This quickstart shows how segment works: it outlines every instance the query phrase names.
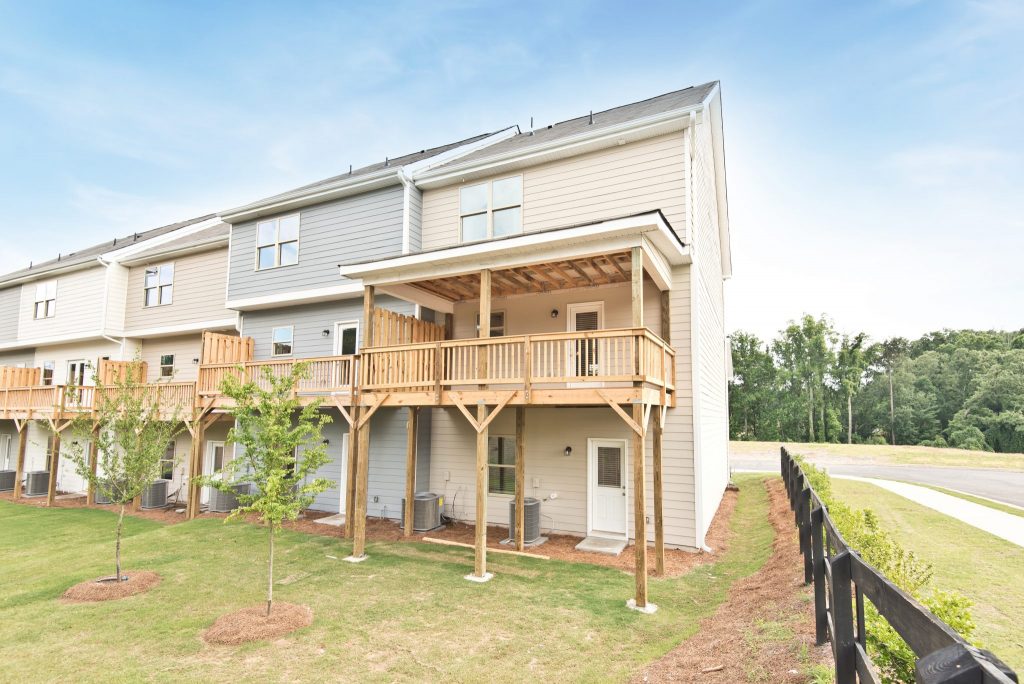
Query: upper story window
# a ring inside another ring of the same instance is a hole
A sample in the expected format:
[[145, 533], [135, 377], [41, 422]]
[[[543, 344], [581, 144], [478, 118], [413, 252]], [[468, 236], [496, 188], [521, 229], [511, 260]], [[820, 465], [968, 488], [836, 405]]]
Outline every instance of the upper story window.
[[298, 263], [299, 214], [257, 222], [257, 270], [261, 270], [296, 264]]
[[45, 361], [42, 366], [41, 375], [41, 380], [42, 384], [48, 386], [53, 384], [53, 380], [55, 365], [55, 361]]
[[144, 307], [151, 307], [172, 304], [173, 297], [174, 263], [169, 263], [146, 268], [144, 282]]
[[293, 348], [293, 326], [287, 326], [285, 327], [276, 327], [272, 329], [272, 356], [287, 356], [292, 354]]
[[461, 242], [469, 242], [522, 233], [522, 176], [515, 176], [460, 188], [460, 201]]
[[46, 283], [40, 283], [36, 285], [34, 309], [34, 319], [40, 319], [49, 318], [55, 316], [55, 308], [57, 281], [51, 281]]

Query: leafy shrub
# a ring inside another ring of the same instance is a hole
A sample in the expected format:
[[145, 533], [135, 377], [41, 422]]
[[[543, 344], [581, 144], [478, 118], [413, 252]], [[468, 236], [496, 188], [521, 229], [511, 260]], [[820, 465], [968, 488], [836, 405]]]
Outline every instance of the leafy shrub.
[[888, 441], [884, 435], [880, 434], [872, 434], [864, 440], [864, 443], [870, 445], [887, 445]]
[[948, 444], [941, 434], [929, 440], [924, 440], [919, 443], [919, 446], [930, 447], [945, 448], [949, 446]]
[[[850, 547], [856, 550], [864, 560], [917, 600], [966, 639], [970, 639], [975, 628], [970, 611], [972, 604], [969, 599], [955, 592], [947, 592], [931, 587], [933, 573], [931, 565], [905, 549], [887, 532], [881, 528], [877, 514], [869, 509], [855, 509], [834, 497], [829, 476], [823, 471], [797, 457], [810, 485], [827, 508], [830, 516]], [[913, 651], [870, 602], [866, 601], [865, 607], [866, 639], [868, 651], [879, 670], [883, 682], [890, 684], [914, 684], [915, 657]]]
[[972, 450], [992, 450], [987, 445], [984, 433], [977, 426], [960, 424], [955, 421], [951, 426], [950, 431], [949, 444], [956, 448]]

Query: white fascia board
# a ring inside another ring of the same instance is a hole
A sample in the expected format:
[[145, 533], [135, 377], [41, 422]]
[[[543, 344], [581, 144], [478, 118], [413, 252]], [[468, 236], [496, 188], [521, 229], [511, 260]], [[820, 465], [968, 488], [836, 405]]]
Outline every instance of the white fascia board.
[[298, 208], [397, 184], [401, 167], [389, 167], [376, 172], [349, 178], [342, 178], [328, 185], [297, 191], [276, 197], [272, 200], [263, 200], [239, 207], [219, 212], [218, 217], [225, 222], [234, 224], [259, 217], [288, 211]]
[[382, 294], [390, 295], [405, 301], [429, 308], [442, 313], [454, 314], [454, 306], [452, 302], [444, 298], [409, 284], [393, 284], [395, 285], [382, 286], [378, 291]]
[[174, 230], [159, 236], [119, 248], [115, 248], [101, 255], [104, 260], [119, 263], [142, 251], [147, 251], [153, 248], [209, 228], [223, 222], [215, 217]]
[[221, 319], [193, 322], [171, 326], [165, 326], [142, 329], [126, 330], [119, 336], [134, 338], [163, 337], [175, 335], [201, 332], [205, 330], [234, 328], [236, 324], [236, 317], [232, 316]]
[[107, 336], [104, 331], [99, 329], [89, 332], [80, 333], [76, 335], [64, 335], [57, 337], [44, 337], [20, 340], [12, 343], [0, 344], [0, 351], [5, 351], [26, 348], [32, 348], [59, 345], [78, 342], [103, 339]]
[[649, 241], [645, 235], [641, 235], [641, 245], [645, 257], [644, 266], [650, 276], [657, 286], [662, 291], [668, 291], [672, 289], [672, 268], [658, 249]]
[[86, 261], [35, 273], [26, 274], [15, 279], [0, 281], [0, 287], [5, 288], [11, 287], [39, 280], [47, 280], [78, 271], [99, 267], [100, 265], [94, 257]]
[[644, 214], [564, 229], [527, 234], [505, 239], [482, 242], [429, 252], [413, 254], [384, 261], [338, 267], [340, 275], [350, 278], [361, 278], [366, 285], [397, 283], [434, 277], [443, 277], [478, 271], [485, 268], [497, 269], [520, 265], [526, 262], [551, 261], [583, 256], [592, 256], [642, 245], [642, 235], [646, 237], [670, 264], [688, 263], [689, 253], [679, 242], [658, 212]]
[[504, 167], [514, 164], [522, 165], [529, 162], [535, 162], [537, 158], [557, 154], [566, 155], [577, 154], [618, 144], [618, 138], [627, 134], [650, 137], [686, 128], [689, 123], [691, 112], [701, 113], [705, 106], [702, 102], [694, 106], [675, 110], [595, 130], [517, 150], [510, 151], [481, 159], [446, 165], [440, 168], [423, 172], [415, 177], [418, 186], [425, 188], [439, 187], [454, 182], [459, 182], [465, 177], [495, 172]]
[[165, 250], [150, 253], [140, 256], [121, 259], [118, 263], [127, 267], [135, 266], [167, 258], [185, 256], [212, 250], [219, 247], [227, 247], [229, 240], [228, 235], [210, 238], [201, 242], [175, 247], [170, 247]]
[[362, 295], [364, 290], [363, 283], [357, 281], [329, 287], [287, 292], [270, 295], [226, 301], [226, 308], [239, 311], [255, 310], [310, 303], [349, 298]]
[[721, 95], [717, 84], [705, 99], [705, 104], [709, 113], [710, 128], [715, 179], [717, 214], [723, 279], [728, 279], [732, 277], [731, 237], [727, 194], [727, 182], [725, 156], [724, 128]]
[[407, 177], [412, 178], [420, 174], [424, 174], [437, 167], [442, 166], [462, 157], [512, 137], [520, 133], [518, 126], [511, 126], [487, 137], [458, 147], [439, 154], [404, 166], [403, 168]]

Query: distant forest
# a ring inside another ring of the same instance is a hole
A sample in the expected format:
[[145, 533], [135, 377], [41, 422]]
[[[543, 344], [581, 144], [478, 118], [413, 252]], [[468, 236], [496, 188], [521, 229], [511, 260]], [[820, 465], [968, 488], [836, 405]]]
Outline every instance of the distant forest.
[[734, 375], [730, 383], [730, 430], [732, 439], [920, 445], [1008, 452], [1024, 452], [1024, 332], [951, 330], [929, 333], [915, 340], [895, 338], [873, 343], [866, 334], [840, 335], [827, 317], [806, 316], [798, 322], [793, 322], [769, 342], [744, 332], [736, 332], [731, 339]]

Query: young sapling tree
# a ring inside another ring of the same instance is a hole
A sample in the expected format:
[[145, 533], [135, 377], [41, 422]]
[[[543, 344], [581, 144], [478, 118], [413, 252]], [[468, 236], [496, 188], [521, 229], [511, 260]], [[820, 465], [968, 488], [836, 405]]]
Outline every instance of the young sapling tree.
[[[87, 481], [94, 492], [100, 493], [119, 509], [115, 535], [115, 580], [122, 581], [129, 579], [122, 574], [121, 547], [125, 508], [160, 476], [167, 456], [167, 447], [184, 428], [178, 409], [161, 408], [159, 383], [149, 384], [144, 383], [145, 364], [136, 360], [119, 368], [112, 378], [104, 378], [94, 373], [94, 396], [92, 413], [84, 413], [73, 420], [69, 428], [73, 437], [66, 449], [80, 476]], [[97, 463], [94, 470], [85, 446], [86, 442], [95, 442]], [[83, 391], [76, 388], [68, 391], [77, 392]]]
[[[230, 412], [235, 420], [226, 440], [236, 446], [235, 457], [226, 463], [220, 472], [202, 477], [201, 483], [238, 497], [238, 506], [228, 515], [228, 520], [253, 513], [268, 532], [268, 566], [266, 604], [266, 616], [271, 614], [273, 600], [274, 540], [284, 521], [296, 519], [313, 501], [316, 495], [332, 487], [333, 483], [328, 479], [314, 477], [317, 470], [329, 460], [322, 438], [322, 427], [331, 421], [331, 417], [320, 411], [320, 401], [314, 401], [304, 406], [295, 395], [294, 389], [308, 374], [308, 364], [294, 364], [290, 374], [276, 376], [266, 367], [259, 379], [240, 379], [229, 373], [221, 385], [222, 393], [234, 401]], [[249, 482], [250, 493], [237, 493], [236, 485]]]

